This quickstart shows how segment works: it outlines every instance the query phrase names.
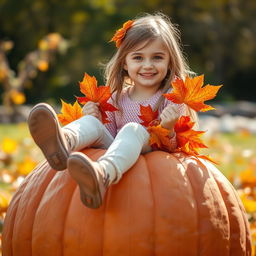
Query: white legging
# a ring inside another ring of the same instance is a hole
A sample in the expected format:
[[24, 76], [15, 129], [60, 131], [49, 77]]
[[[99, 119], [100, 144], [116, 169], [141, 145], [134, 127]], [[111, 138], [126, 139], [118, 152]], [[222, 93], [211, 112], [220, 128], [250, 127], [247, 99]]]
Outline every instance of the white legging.
[[145, 153], [151, 151], [151, 147], [149, 145], [149, 134], [145, 128], [141, 125], [137, 123], [132, 122], [125, 125], [118, 133], [115, 138], [114, 138], [102, 123], [96, 118], [92, 116], [87, 115], [71, 123], [63, 128], [74, 137], [74, 141], [72, 149], [73, 151], [77, 151], [82, 149], [86, 147], [90, 147], [107, 149], [104, 155], [100, 157], [97, 161], [99, 162], [103, 160], [110, 162], [114, 167], [117, 173], [117, 177], [114, 183], [117, 183], [125, 172], [134, 165], [138, 158], [141, 153]]

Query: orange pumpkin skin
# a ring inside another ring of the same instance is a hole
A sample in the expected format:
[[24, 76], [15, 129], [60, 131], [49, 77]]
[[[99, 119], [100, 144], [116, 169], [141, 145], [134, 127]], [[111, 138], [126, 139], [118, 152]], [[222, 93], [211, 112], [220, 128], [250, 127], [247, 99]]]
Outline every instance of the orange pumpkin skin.
[[[169, 154], [158, 150], [141, 156], [134, 166], [123, 177], [118, 184], [112, 185], [109, 189], [102, 207], [96, 210], [86, 208], [80, 201], [79, 190], [67, 171], [57, 172], [51, 169], [46, 163], [42, 163], [27, 177], [14, 196], [10, 205], [5, 219], [3, 235], [3, 256], [68, 256], [85, 255], [90, 256], [129, 255], [150, 256], [175, 255], [198, 256], [196, 255], [214, 256], [218, 255], [225, 256], [251, 255], [251, 244], [249, 227], [244, 209], [236, 192], [227, 179], [211, 164], [206, 161], [204, 165], [192, 158], [181, 154]], [[87, 149], [82, 151], [95, 160], [106, 151], [99, 149]]]

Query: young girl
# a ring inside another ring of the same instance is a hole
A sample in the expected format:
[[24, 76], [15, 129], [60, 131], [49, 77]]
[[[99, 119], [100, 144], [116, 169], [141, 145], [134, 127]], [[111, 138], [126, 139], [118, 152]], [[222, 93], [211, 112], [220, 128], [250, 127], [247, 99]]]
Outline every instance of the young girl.
[[[140, 105], [146, 106], [150, 105], [154, 109], [158, 109], [161, 126], [169, 130], [172, 149], [176, 149], [176, 139], [174, 129], [174, 124], [181, 115], [185, 115], [186, 110], [184, 105], [178, 105], [164, 99], [162, 95], [170, 89], [171, 82], [177, 77], [184, 78], [189, 72], [188, 68], [179, 45], [178, 31], [165, 15], [159, 14], [154, 15], [146, 15], [124, 24], [123, 28], [116, 33], [112, 40], [116, 42], [117, 51], [106, 67], [105, 73], [107, 85], [110, 85], [113, 93], [110, 103], [116, 106], [120, 111], [108, 112], [110, 123], [103, 125], [101, 121], [101, 117], [97, 102], [89, 102], [83, 106], [85, 116], [61, 128], [54, 110], [48, 105], [43, 103], [36, 105], [32, 110], [29, 116], [28, 123], [31, 134], [36, 143], [42, 151], [52, 168], [59, 170], [67, 169], [79, 186], [81, 199], [84, 205], [91, 208], [101, 207], [107, 187], [119, 181], [124, 173], [136, 162], [140, 154], [152, 151], [149, 142], [149, 133], [140, 123]], [[107, 148], [106, 153], [94, 162], [84, 154], [76, 152], [86, 147]]]

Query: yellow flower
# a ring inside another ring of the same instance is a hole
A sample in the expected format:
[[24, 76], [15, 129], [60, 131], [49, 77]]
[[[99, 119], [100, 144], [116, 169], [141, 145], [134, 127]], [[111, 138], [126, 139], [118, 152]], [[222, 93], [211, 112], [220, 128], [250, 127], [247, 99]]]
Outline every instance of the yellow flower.
[[11, 194], [6, 191], [0, 190], [0, 214], [4, 212], [6, 212], [7, 209], [11, 199]]
[[39, 60], [37, 64], [38, 69], [43, 72], [46, 72], [48, 70], [49, 66], [48, 62], [45, 60]]
[[23, 162], [19, 164], [18, 171], [21, 175], [26, 175], [30, 173], [35, 167], [37, 165], [37, 161], [36, 163], [32, 158], [28, 157], [26, 157]]
[[240, 180], [243, 185], [251, 186], [255, 186], [256, 184], [256, 175], [254, 171], [252, 170], [254, 169], [249, 168], [247, 169], [246, 169], [240, 172]]
[[244, 193], [243, 193], [239, 195], [241, 196], [240, 197], [242, 201], [245, 208], [246, 212], [251, 213], [252, 213], [256, 212], [256, 201], [252, 199], [251, 199]]
[[49, 50], [48, 49], [48, 44], [46, 40], [44, 39], [43, 39], [39, 41], [38, 48], [43, 51]]
[[47, 37], [49, 49], [53, 50], [57, 49], [58, 46], [62, 38], [61, 38], [60, 34], [56, 33], [51, 33], [47, 35]]
[[10, 91], [10, 95], [11, 99], [15, 105], [16, 104], [19, 105], [24, 103], [26, 99], [24, 93], [18, 91], [14, 89]]
[[17, 143], [16, 141], [9, 138], [4, 138], [2, 144], [2, 148], [3, 152], [7, 153], [5, 154], [10, 154], [16, 151], [17, 147]]

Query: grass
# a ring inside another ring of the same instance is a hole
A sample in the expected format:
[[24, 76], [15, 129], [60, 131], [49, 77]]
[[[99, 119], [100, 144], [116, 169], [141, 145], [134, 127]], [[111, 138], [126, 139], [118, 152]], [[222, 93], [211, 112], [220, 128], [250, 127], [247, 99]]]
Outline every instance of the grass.
[[255, 159], [256, 151], [256, 135], [250, 134], [244, 131], [234, 133], [220, 133], [213, 136], [209, 138], [205, 137], [205, 141], [209, 148], [205, 150], [205, 153], [210, 155], [213, 159], [216, 159], [220, 164], [216, 166], [220, 170], [230, 179], [237, 175], [241, 172], [246, 170], [255, 168], [255, 164], [256, 158]]
[[10, 138], [19, 141], [25, 138], [30, 136], [28, 128], [26, 123], [21, 123], [19, 124], [1, 124], [0, 127], [0, 141], [4, 140], [2, 139], [5, 138]]

